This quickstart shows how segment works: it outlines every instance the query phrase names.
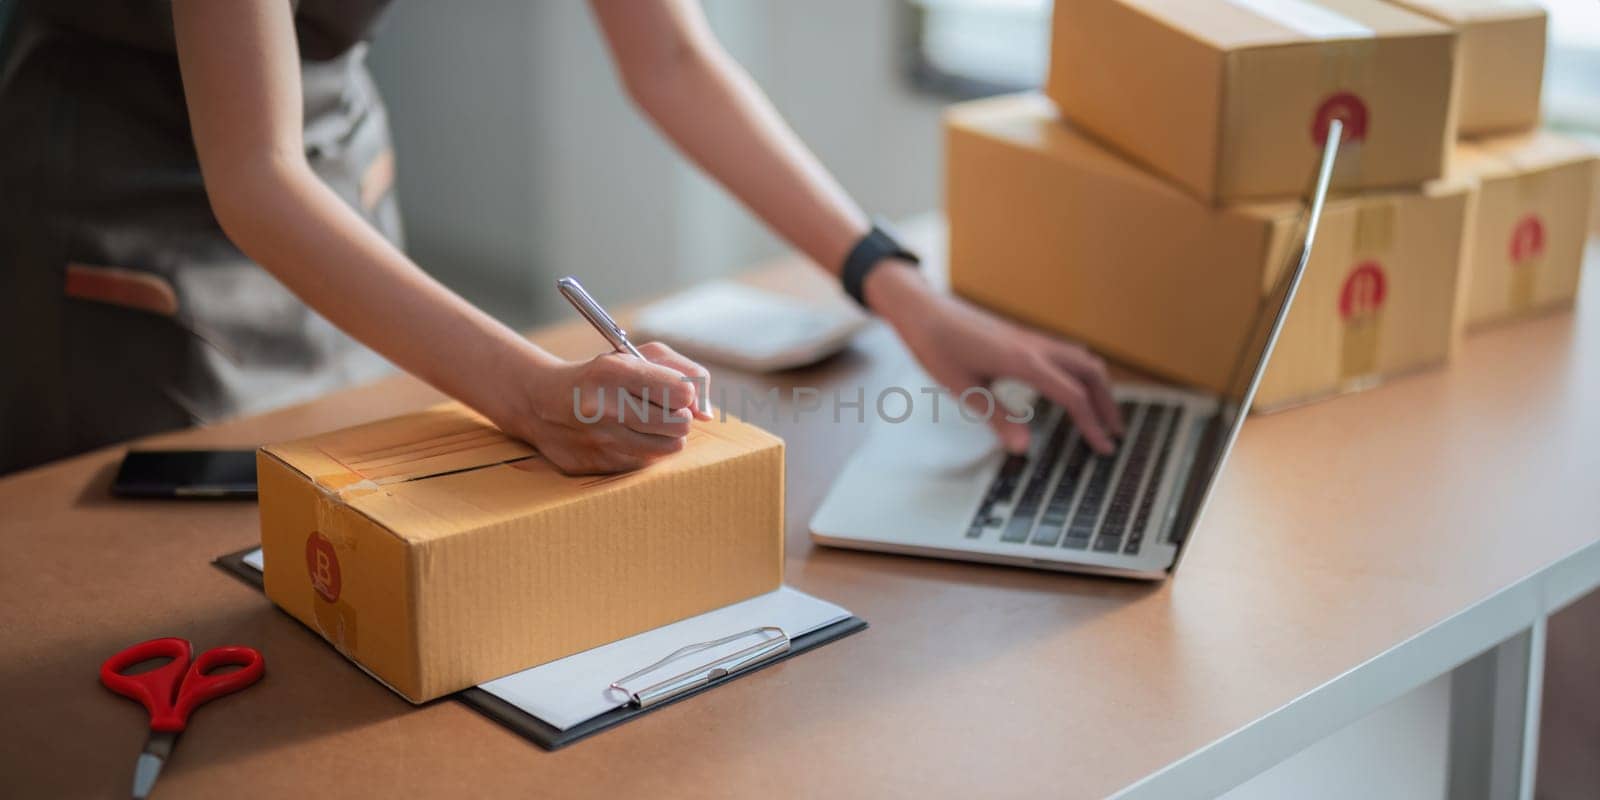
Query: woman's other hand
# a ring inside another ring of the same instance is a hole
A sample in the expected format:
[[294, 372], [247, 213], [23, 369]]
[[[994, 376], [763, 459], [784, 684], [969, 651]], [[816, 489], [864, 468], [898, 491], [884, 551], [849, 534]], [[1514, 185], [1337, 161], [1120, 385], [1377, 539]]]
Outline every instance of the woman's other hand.
[[[1111, 384], [1104, 362], [1085, 348], [1017, 325], [948, 295], [932, 290], [911, 265], [893, 260], [880, 265], [868, 276], [864, 290], [870, 306], [890, 323], [922, 366], [951, 393], [959, 397], [970, 387], [988, 387], [997, 379], [1014, 379], [1026, 383], [1063, 408], [1094, 451], [1104, 454], [1114, 450], [1114, 438], [1123, 433], [1123, 424], [1111, 391]], [[1030, 439], [1027, 424], [1007, 419], [1007, 412], [971, 396], [967, 400], [974, 414], [988, 414], [989, 422], [1008, 452], [1025, 453]]]

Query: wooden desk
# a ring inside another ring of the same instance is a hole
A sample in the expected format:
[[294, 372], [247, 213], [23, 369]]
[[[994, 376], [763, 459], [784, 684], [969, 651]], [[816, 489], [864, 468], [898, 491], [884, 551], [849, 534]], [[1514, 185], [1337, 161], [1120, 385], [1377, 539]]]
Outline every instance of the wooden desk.
[[[123, 645], [155, 635], [183, 635], [201, 647], [244, 641], [266, 653], [269, 674], [257, 688], [201, 711], [160, 781], [159, 797], [452, 796], [864, 797], [879, 796], [1195, 796], [1227, 789], [1407, 691], [1510, 639], [1536, 698], [1543, 617], [1600, 581], [1600, 282], [1591, 274], [1580, 309], [1468, 339], [1456, 365], [1369, 392], [1250, 421], [1177, 579], [1158, 585], [815, 548], [805, 525], [863, 428], [822, 415], [770, 425], [788, 441], [788, 582], [846, 606], [872, 622], [871, 630], [553, 754], [541, 751], [454, 701], [413, 708], [364, 675], [262, 597], [209, 565], [210, 558], [257, 541], [253, 503], [115, 502], [105, 492], [120, 451], [101, 451], [0, 480], [0, 793], [20, 797], [113, 796], [125, 791], [144, 732], [144, 711], [95, 683], [99, 661]], [[148, 441], [165, 446], [247, 445], [294, 437], [416, 408], [439, 398], [411, 378], [397, 377], [290, 409]], [[778, 387], [884, 385], [906, 362], [888, 331], [875, 328], [833, 363], [770, 381]], [[570, 357], [597, 350], [595, 335], [574, 323], [538, 333], [537, 340]], [[1524, 740], [1505, 741], [1503, 724], [1484, 766], [1517, 787]], [[789, 263], [756, 277], [801, 291], [830, 291], [801, 266]], [[770, 382], [721, 373], [725, 385], [767, 386]]]

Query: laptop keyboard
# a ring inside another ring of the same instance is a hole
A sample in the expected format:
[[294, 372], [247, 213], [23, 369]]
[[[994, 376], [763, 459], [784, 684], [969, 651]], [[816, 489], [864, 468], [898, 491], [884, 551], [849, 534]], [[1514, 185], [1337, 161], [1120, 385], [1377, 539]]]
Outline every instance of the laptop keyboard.
[[1028, 478], [1022, 493], [1015, 505], [1012, 515], [1001, 536], [1001, 541], [1014, 542], [1027, 541], [1029, 533], [1033, 526], [1033, 520], [1049, 486], [1049, 480], [1070, 432], [1066, 423], [1058, 423], [1053, 428], [1039, 456], [1028, 471]]
[[1128, 430], [1116, 452], [1105, 456], [1093, 454], [1063, 411], [1043, 399], [1035, 406], [1034, 434], [1049, 430], [1043, 444], [1033, 456], [1009, 456], [989, 486], [966, 535], [977, 540], [998, 533], [999, 541], [1127, 555], [1138, 555], [1152, 520], [1159, 478], [1168, 467], [1182, 410], [1177, 404], [1153, 402], [1123, 402], [1119, 406]]

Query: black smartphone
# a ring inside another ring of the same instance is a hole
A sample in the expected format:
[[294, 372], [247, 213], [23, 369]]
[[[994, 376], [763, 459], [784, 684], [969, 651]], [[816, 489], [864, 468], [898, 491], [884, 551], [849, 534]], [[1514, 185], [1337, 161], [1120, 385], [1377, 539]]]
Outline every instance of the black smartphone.
[[255, 450], [130, 450], [126, 455], [111, 487], [112, 494], [122, 497], [155, 498], [254, 498], [257, 494]]

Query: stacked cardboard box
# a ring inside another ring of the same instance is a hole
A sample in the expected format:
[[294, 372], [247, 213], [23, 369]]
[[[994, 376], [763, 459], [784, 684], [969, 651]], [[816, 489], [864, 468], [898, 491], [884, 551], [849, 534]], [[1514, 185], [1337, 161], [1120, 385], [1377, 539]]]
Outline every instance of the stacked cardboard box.
[[[1262, 299], [1286, 264], [1302, 205], [1294, 199], [1214, 208], [1125, 160], [1059, 118], [1051, 103], [1035, 94], [966, 103], [947, 117], [950, 253], [953, 287], [959, 294], [1025, 322], [1086, 341], [1109, 356], [1160, 376], [1213, 391], [1223, 390]], [[1305, 280], [1257, 399], [1258, 407], [1278, 406], [1369, 383], [1375, 378], [1442, 363], [1450, 351], [1457, 323], [1458, 270], [1471, 196], [1464, 184], [1441, 180], [1413, 189], [1345, 195], [1329, 202]]]
[[[959, 294], [1010, 316], [1075, 338], [1155, 375], [1212, 390], [1222, 390], [1264, 295], [1283, 268], [1330, 120], [1341, 119], [1346, 130], [1329, 202], [1306, 278], [1258, 397], [1257, 407], [1278, 407], [1370, 385], [1382, 379], [1447, 361], [1467, 320], [1467, 268], [1484, 230], [1475, 222], [1477, 189], [1486, 173], [1457, 148], [1458, 123], [1479, 131], [1522, 127], [1537, 118], [1537, 73], [1497, 65], [1503, 59], [1542, 58], [1542, 16], [1516, 11], [1485, 12], [1482, 0], [1460, 0], [1476, 10], [1444, 13], [1448, 0], [1416, 0], [1404, 6], [1385, 0], [1056, 0], [1047, 96], [1025, 95], [962, 104], [946, 116], [951, 285]], [[1542, 144], [1521, 144], [1546, 156], [1505, 154], [1516, 147], [1495, 145], [1496, 179], [1517, 182], [1516, 197], [1567, 198], [1569, 179], [1516, 180], [1521, 168], [1578, 174], [1581, 159], [1541, 137]], [[1570, 299], [1569, 251], [1566, 216], [1549, 212], [1547, 259], [1558, 263], [1517, 309]]]
[[1545, 50], [1547, 15], [1542, 6], [1531, 0], [1392, 0], [1398, 4], [1453, 27], [1459, 34], [1458, 133], [1465, 137], [1527, 130], [1538, 126]]
[[1594, 155], [1587, 144], [1546, 132], [1539, 132], [1463, 142], [1457, 147], [1453, 170], [1476, 183], [1479, 196], [1476, 224], [1469, 238], [1467, 323], [1471, 329], [1570, 305], [1576, 295], [1588, 225], [1595, 166]]
[[1349, 146], [1341, 156], [1336, 186], [1348, 190], [1415, 185], [1443, 175], [1452, 136], [1455, 35], [1446, 25], [1376, 0], [1057, 0], [1053, 21], [1051, 66], [1045, 90], [1066, 117], [1119, 152], [1213, 204], [1304, 195], [1330, 119], [1343, 119]]
[[1454, 28], [1460, 37], [1458, 60], [1459, 137], [1451, 159], [1451, 174], [1472, 184], [1479, 194], [1478, 209], [1463, 265], [1467, 286], [1466, 320], [1470, 329], [1569, 305], [1576, 294], [1586, 232], [1585, 215], [1591, 200], [1584, 185], [1595, 171], [1592, 145], [1538, 130], [1547, 19], [1546, 10], [1531, 0], [1391, 0]]

